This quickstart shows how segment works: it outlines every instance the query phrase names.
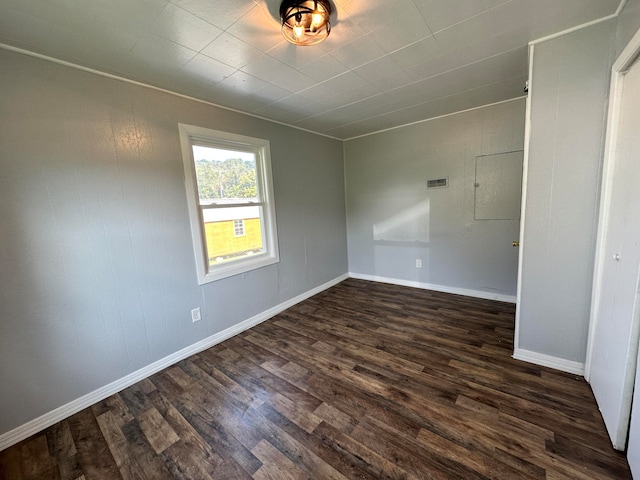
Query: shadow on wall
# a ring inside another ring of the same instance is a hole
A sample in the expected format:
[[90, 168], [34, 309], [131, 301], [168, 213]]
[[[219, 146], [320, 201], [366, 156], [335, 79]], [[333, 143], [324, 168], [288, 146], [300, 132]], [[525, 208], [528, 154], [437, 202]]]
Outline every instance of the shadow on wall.
[[[427, 282], [429, 278], [430, 250], [430, 199], [427, 198], [388, 217], [374, 224], [373, 228], [375, 275], [392, 278], [407, 278], [407, 272], [412, 272], [410, 275], [412, 280]], [[416, 266], [416, 259], [421, 262], [420, 267]]]

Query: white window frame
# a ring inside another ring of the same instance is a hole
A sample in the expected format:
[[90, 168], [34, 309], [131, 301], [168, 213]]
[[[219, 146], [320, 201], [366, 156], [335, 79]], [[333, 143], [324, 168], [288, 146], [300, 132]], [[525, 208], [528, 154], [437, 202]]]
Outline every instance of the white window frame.
[[[270, 153], [270, 144], [268, 140], [251, 137], [184, 124], [179, 124], [179, 130], [183, 161], [187, 199], [198, 280], [200, 285], [271, 265], [279, 262], [279, 256]], [[204, 223], [198, 193], [192, 144], [218, 148], [251, 152], [256, 154], [256, 179], [258, 194], [257, 201], [249, 200], [246, 206], [261, 206], [262, 218], [261, 216], [264, 253], [235, 259], [215, 266], [210, 266], [207, 251]]]

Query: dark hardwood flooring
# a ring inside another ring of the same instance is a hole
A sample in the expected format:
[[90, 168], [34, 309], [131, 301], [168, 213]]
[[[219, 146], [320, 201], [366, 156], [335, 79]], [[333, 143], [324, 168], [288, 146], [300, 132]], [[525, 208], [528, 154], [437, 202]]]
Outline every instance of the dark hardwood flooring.
[[582, 378], [512, 360], [514, 312], [513, 305], [350, 279], [223, 343], [179, 363], [111, 397], [0, 453], [0, 478], [10, 480], [36, 479], [91, 480], [128, 479], [236, 479], [277, 480], [300, 479], [550, 479], [631, 479], [625, 456], [612, 450], [590, 389]]

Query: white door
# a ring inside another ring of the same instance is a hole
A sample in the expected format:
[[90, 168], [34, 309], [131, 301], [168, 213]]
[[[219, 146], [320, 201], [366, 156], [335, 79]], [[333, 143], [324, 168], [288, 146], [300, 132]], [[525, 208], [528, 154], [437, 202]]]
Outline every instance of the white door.
[[619, 102], [618, 131], [611, 130], [613, 138], [609, 139], [612, 151], [608, 163], [600, 227], [601, 233], [596, 270], [591, 338], [588, 377], [614, 447], [622, 451], [626, 445], [638, 353], [638, 339], [640, 328], [637, 307], [637, 298], [640, 263], [640, 64], [636, 61], [626, 75], [619, 77], [622, 81], [622, 95], [615, 100]]

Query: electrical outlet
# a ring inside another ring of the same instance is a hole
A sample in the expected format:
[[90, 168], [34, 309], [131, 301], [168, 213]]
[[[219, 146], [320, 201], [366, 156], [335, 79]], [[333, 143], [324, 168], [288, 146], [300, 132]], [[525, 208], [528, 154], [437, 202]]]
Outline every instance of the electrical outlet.
[[192, 322], [194, 323], [199, 321], [202, 319], [200, 307], [191, 310], [191, 314]]
[[420, 259], [416, 259], [416, 268], [422, 268], [422, 260]]

